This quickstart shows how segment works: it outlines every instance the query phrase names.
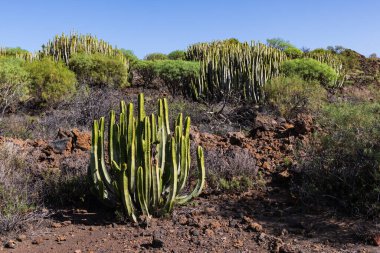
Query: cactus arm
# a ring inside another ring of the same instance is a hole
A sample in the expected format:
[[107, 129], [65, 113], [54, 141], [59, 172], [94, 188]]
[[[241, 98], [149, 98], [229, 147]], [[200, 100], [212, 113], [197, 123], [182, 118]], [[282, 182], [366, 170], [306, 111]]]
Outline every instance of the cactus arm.
[[165, 97], [163, 100], [163, 114], [164, 118], [163, 119], [166, 129], [166, 132], [169, 136], [171, 132], [170, 133], [169, 117], [169, 112], [167, 100]]
[[137, 221], [133, 205], [132, 201], [128, 188], [127, 166], [125, 163], [122, 166], [120, 176], [121, 185], [120, 186], [121, 192], [122, 202], [124, 209], [128, 216], [130, 218], [134, 221], [137, 222]]
[[106, 168], [105, 160], [104, 155], [104, 117], [101, 117], [99, 123], [99, 127], [98, 150], [97, 148], [98, 154], [98, 163], [100, 168], [99, 173], [101, 178], [107, 189], [112, 191], [111, 180], [111, 178]]
[[199, 196], [204, 186], [205, 182], [206, 172], [205, 174], [204, 157], [203, 150], [201, 146], [199, 146], [197, 152], [198, 172], [198, 179], [197, 184], [193, 191], [188, 195], [181, 196], [176, 198], [176, 202], [179, 204], [183, 204], [187, 202], [193, 198]]
[[109, 136], [109, 151], [109, 159], [110, 163], [115, 160], [114, 157], [114, 133], [115, 117], [115, 113], [112, 109], [109, 114], [110, 114], [109, 127], [108, 126], [109, 133], [108, 138]]
[[145, 201], [148, 203], [150, 200], [151, 179], [151, 145], [150, 141], [151, 135], [150, 130], [151, 132], [150, 125], [150, 121], [148, 116], [146, 116], [144, 120], [144, 132], [142, 138], [143, 153], [144, 161], [143, 159], [144, 167], [144, 187]]
[[158, 165], [158, 161], [156, 159], [156, 162], [152, 170], [152, 207], [157, 210], [160, 203], [161, 194], [160, 179], [160, 174]]
[[120, 113], [120, 117], [119, 121], [120, 127], [120, 157], [119, 166], [122, 167], [120, 166], [124, 163], [128, 163], [127, 158], [128, 158], [127, 153], [127, 138], [126, 133], [127, 129], [126, 122], [126, 113], [122, 113], [124, 112]]
[[137, 172], [137, 196], [142, 213], [147, 216], [150, 217], [150, 216], [147, 204], [145, 199], [144, 188], [144, 172], [142, 167], [140, 166], [139, 165]]
[[170, 168], [170, 179], [169, 194], [165, 208], [167, 212], [171, 212], [174, 206], [177, 191], [178, 175], [176, 157], [176, 152], [175, 139], [176, 138], [172, 137], [171, 142], [171, 149], [170, 147], [171, 154], [171, 158], [172, 160]]
[[127, 163], [129, 168], [128, 172], [129, 184], [129, 190], [131, 194], [133, 194], [135, 190], [135, 176], [136, 172], [135, 163], [136, 163], [135, 158], [135, 131], [134, 116], [133, 114], [134, 110], [133, 105], [131, 102], [128, 107], [128, 111], [127, 130]]
[[188, 159], [187, 153], [191, 152], [187, 146], [187, 142], [185, 137], [183, 135], [181, 138], [181, 151], [180, 156], [181, 158], [180, 163], [181, 163], [180, 167], [179, 182], [179, 186], [177, 190], [177, 194], [185, 187], [187, 180], [189, 168], [190, 164], [188, 164]]
[[99, 138], [99, 124], [96, 119], [93, 124], [92, 135], [92, 143], [90, 155], [90, 164], [88, 168], [88, 178], [90, 182], [91, 186], [91, 191], [107, 206], [113, 207], [117, 204], [113, 195], [105, 188], [99, 170], [99, 160], [98, 156], [99, 154], [98, 150]]
[[157, 140], [157, 130], [156, 119], [154, 114], [151, 114], [151, 119], [150, 117], [151, 125], [151, 133], [152, 137], [151, 142], [155, 144], [156, 144]]
[[143, 93], [140, 93], [138, 96], [138, 118], [139, 122], [143, 122], [145, 118], [145, 114], [144, 101], [144, 97]]

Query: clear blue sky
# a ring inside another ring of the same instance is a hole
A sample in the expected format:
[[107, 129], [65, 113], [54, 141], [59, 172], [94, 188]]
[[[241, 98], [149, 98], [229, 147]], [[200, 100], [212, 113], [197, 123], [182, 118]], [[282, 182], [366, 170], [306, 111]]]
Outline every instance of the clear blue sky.
[[74, 31], [93, 34], [119, 47], [133, 50], [140, 58], [148, 53], [155, 52], [167, 53], [176, 49], [185, 49], [191, 43], [234, 37], [242, 41], [254, 40], [264, 42], [267, 38], [280, 37], [288, 40], [298, 47], [316, 48], [331, 45], [341, 45], [355, 50], [366, 55], [376, 52], [380, 56], [380, 0], [191, 0], [101, 0], [2, 0], [0, 4], [0, 46], [20, 47], [33, 51], [40, 49], [41, 45], [58, 33]]

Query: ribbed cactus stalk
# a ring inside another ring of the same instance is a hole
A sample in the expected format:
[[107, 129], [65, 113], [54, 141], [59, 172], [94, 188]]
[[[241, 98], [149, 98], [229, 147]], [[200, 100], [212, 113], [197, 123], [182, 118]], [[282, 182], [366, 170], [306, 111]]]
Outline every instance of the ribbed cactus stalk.
[[279, 68], [281, 63], [286, 60], [286, 55], [280, 50], [258, 43], [225, 43], [223, 40], [210, 43], [201, 43], [190, 46], [187, 52], [187, 58], [190, 60], [196, 60], [201, 62], [200, 77], [198, 82], [194, 82], [190, 88], [194, 97], [201, 97], [213, 100], [220, 100], [228, 98], [231, 95], [238, 96], [247, 101], [259, 102], [262, 98], [262, 87], [270, 78], [279, 75]]
[[[257, 103], [263, 100], [263, 95], [262, 88], [268, 80], [280, 74], [280, 67], [283, 62], [287, 60], [285, 53], [278, 49], [270, 47], [260, 43], [251, 42], [251, 44], [245, 43], [229, 43], [225, 41], [217, 41], [210, 43], [200, 43], [192, 45], [188, 48], [186, 56], [188, 60], [200, 61], [200, 77], [198, 82], [191, 83], [189, 89], [193, 97], [219, 101], [226, 99], [230, 96], [236, 96], [246, 101], [251, 101]], [[338, 57], [328, 54], [305, 54], [305, 57], [313, 58], [332, 67], [338, 73], [338, 77], [335, 81], [337, 87], [342, 86], [346, 74], [342, 64]]]
[[186, 187], [191, 164], [190, 147], [190, 120], [188, 116], [183, 122], [183, 115], [179, 113], [172, 135], [170, 131], [167, 99], [158, 99], [158, 115], [147, 116], [144, 107], [144, 97], [141, 93], [138, 98], [138, 114], [135, 118], [133, 104], [126, 105], [123, 100], [120, 104], [120, 115], [117, 123], [115, 111], [111, 111], [108, 127], [108, 162], [106, 162], [105, 155], [104, 117], [94, 121], [92, 133], [92, 143], [90, 164], [88, 170], [88, 175], [92, 190], [103, 203], [113, 207], [121, 207], [130, 219], [137, 221], [139, 215], [159, 215], [171, 212], [175, 204], [183, 204], [200, 194], [205, 183], [205, 172], [203, 150], [199, 145], [197, 152], [198, 170], [197, 184], [189, 194], [181, 194]]
[[121, 51], [113, 47], [108, 43], [91, 35], [85, 35], [74, 33], [72, 33], [68, 36], [64, 34], [60, 36], [56, 35], [52, 41], [48, 41], [42, 48], [38, 53], [39, 59], [48, 56], [52, 56], [55, 61], [61, 60], [67, 64], [68, 64], [71, 56], [76, 53], [80, 53], [91, 54], [98, 53], [109, 56], [115, 57], [121, 60], [129, 68], [129, 63], [128, 61]]

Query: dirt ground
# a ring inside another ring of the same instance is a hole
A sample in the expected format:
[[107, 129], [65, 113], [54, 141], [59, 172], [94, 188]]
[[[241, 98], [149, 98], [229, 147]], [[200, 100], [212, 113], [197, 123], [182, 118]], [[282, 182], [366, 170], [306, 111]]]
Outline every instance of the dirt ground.
[[265, 194], [256, 191], [252, 191], [241, 194], [205, 194], [187, 206], [177, 208], [171, 217], [151, 220], [143, 224], [138, 225], [127, 222], [118, 222], [113, 212], [93, 207], [86, 209], [59, 210], [43, 224], [37, 227], [28, 229], [25, 233], [10, 235], [4, 239], [13, 248], [1, 248], [2, 252], [156, 252], [296, 252], [380, 252], [379, 248], [366, 243], [359, 235], [374, 225], [367, 221], [339, 218], [334, 217], [334, 214], [315, 209], [311, 210], [303, 210], [292, 203], [291, 199], [284, 190], [274, 188]]

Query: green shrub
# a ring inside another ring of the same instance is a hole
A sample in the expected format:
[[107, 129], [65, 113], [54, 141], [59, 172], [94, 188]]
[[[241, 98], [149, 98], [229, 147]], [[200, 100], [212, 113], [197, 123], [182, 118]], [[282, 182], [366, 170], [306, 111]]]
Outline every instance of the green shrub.
[[284, 52], [290, 59], [294, 59], [302, 57], [303, 53], [303, 51], [299, 49], [292, 44], [288, 41], [286, 41], [280, 38], [275, 38], [271, 39], [267, 39], [267, 45], [271, 47], [276, 48]]
[[284, 52], [287, 56], [291, 59], [301, 58], [303, 55], [303, 51], [295, 47], [289, 47], [285, 49]]
[[167, 60], [168, 58], [169, 57], [165, 54], [161, 53], [153, 53], [146, 55], [144, 58], [144, 60], [149, 60], [153, 61], [158, 60]]
[[120, 49], [120, 50], [126, 58], [128, 61], [129, 59], [130, 64], [132, 64], [132, 65], [138, 61], [139, 60], [137, 56], [136, 56], [132, 50], [122, 49]]
[[379, 217], [380, 211], [380, 202], [379, 198], [380, 190], [380, 147], [379, 143], [380, 135], [380, 103], [366, 103], [355, 104], [347, 103], [325, 105], [323, 113], [318, 119], [324, 130], [315, 140], [308, 151], [308, 156], [302, 159], [302, 164], [301, 177], [296, 188], [301, 197], [304, 201], [330, 203], [352, 213], [359, 213]]
[[76, 82], [75, 73], [71, 71], [61, 62], [55, 62], [50, 59], [46, 58], [40, 61], [34, 61], [26, 66], [31, 78], [30, 90], [31, 94], [35, 101], [41, 105], [50, 105], [61, 101], [69, 97], [76, 92]]
[[349, 49], [345, 49], [345, 50], [341, 52], [338, 56], [341, 60], [342, 62], [344, 67], [352, 72], [354, 70], [363, 70], [361, 64], [361, 58], [362, 56], [358, 53], [354, 51]]
[[81, 84], [85, 84], [101, 86], [124, 87], [128, 85], [128, 69], [124, 63], [120, 59], [104, 55], [98, 54], [76, 54], [70, 59], [69, 68], [75, 72], [78, 80]]
[[138, 60], [132, 67], [132, 72], [134, 76], [137, 75], [141, 81], [136, 85], [142, 85], [146, 87], [152, 84], [152, 83], [156, 76], [154, 69], [154, 61]]
[[307, 81], [316, 81], [320, 82], [323, 86], [333, 86], [338, 77], [337, 73], [329, 66], [316, 60], [309, 58], [305, 58], [301, 59], [297, 59], [285, 61], [282, 65], [282, 69], [283, 73], [287, 76], [299, 76]]
[[275, 78], [269, 81], [264, 87], [265, 96], [267, 101], [274, 106], [278, 108], [279, 112], [286, 117], [291, 117], [298, 113], [306, 111], [313, 111], [318, 110], [321, 106], [323, 102], [326, 97], [326, 91], [318, 82], [314, 81], [306, 81], [297, 76], [290, 77], [281, 77]]
[[185, 60], [186, 58], [186, 52], [182, 50], [175, 50], [168, 54], [168, 59], [173, 60]]
[[283, 51], [288, 48], [296, 48], [288, 41], [283, 40], [285, 39], [279, 38], [274, 38], [270, 39], [266, 39], [267, 43], [268, 46], [276, 48]]
[[331, 53], [331, 51], [323, 48], [317, 48], [315, 49], [310, 51], [309, 54], [326, 54]]
[[198, 62], [194, 62], [178, 60], [163, 60], [161, 61], [157, 61], [153, 64], [154, 68], [155, 75], [162, 80], [174, 95], [179, 92], [177, 91], [181, 91], [185, 94], [189, 93], [189, 90], [187, 93], [185, 90], [189, 89], [194, 81], [199, 77], [199, 73], [200, 67]]
[[200, 67], [198, 62], [185, 61], [179, 60], [162, 60], [150, 61], [142, 60], [144, 61], [139, 61], [134, 65], [133, 70], [140, 78], [144, 86], [150, 85], [156, 79], [161, 79], [174, 95], [179, 92], [185, 92], [186, 94], [185, 90], [190, 88], [192, 82], [198, 78], [199, 74], [199, 69]]
[[225, 192], [244, 192], [248, 190], [254, 186], [253, 179], [250, 178], [246, 176], [243, 176], [234, 178], [230, 179], [220, 178], [218, 184], [217, 188]]
[[23, 65], [24, 61], [19, 59], [13, 58], [0, 58], [0, 114], [4, 114], [10, 107], [16, 106], [19, 102], [24, 100], [27, 98], [28, 94], [29, 74], [25, 69]]

